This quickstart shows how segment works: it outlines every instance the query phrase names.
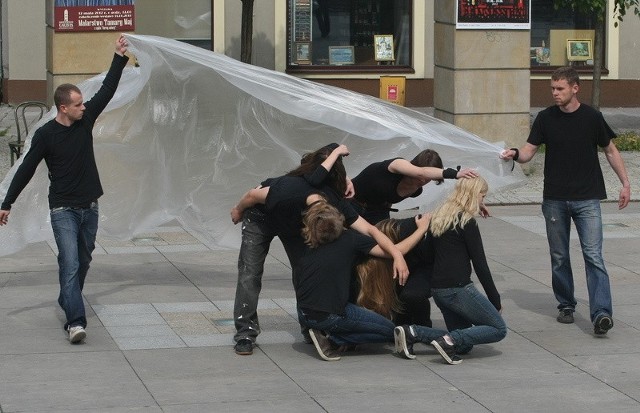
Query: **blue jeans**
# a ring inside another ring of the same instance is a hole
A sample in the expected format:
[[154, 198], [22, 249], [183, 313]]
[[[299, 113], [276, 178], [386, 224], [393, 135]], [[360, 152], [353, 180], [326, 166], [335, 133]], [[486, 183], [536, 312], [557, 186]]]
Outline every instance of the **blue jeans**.
[[238, 277], [234, 307], [234, 321], [236, 329], [234, 340], [249, 339], [255, 341], [260, 332], [257, 310], [259, 295], [261, 290], [264, 267], [264, 263], [270, 248], [270, 244], [275, 235], [265, 221], [265, 214], [256, 208], [249, 208], [243, 213], [242, 232], [242, 242], [238, 259]]
[[330, 314], [325, 320], [317, 321], [305, 314], [303, 310], [298, 309], [299, 322], [303, 325], [311, 329], [315, 329], [323, 331], [328, 334], [333, 342], [338, 345], [369, 343], [391, 342], [394, 338], [393, 331], [395, 327], [394, 323], [388, 319], [374, 312], [351, 303], [347, 303], [344, 315]]
[[542, 205], [542, 211], [545, 218], [547, 235], [550, 250], [552, 273], [552, 285], [555, 296], [558, 302], [558, 309], [575, 309], [576, 301], [574, 294], [574, 284], [570, 258], [570, 235], [571, 219], [575, 224], [584, 258], [589, 300], [591, 322], [595, 321], [597, 316], [604, 313], [612, 316], [612, 302], [609, 278], [604, 262], [602, 252], [603, 237], [600, 200], [570, 201], [545, 200]]
[[[507, 333], [507, 327], [500, 314], [486, 296], [479, 292], [471, 282], [463, 287], [432, 289], [432, 295], [436, 304], [441, 310], [450, 336], [453, 340], [457, 354], [466, 354], [477, 344], [483, 344], [497, 342], [503, 339]], [[433, 340], [446, 334], [446, 331], [415, 325], [414, 330], [421, 342], [429, 343]]]
[[92, 259], [91, 255], [95, 247], [95, 242], [98, 226], [99, 215], [97, 202], [93, 202], [89, 208], [73, 208], [67, 207], [55, 208], [50, 211], [51, 223], [58, 250], [59, 280], [60, 288], [58, 303], [65, 312], [66, 318], [65, 329], [70, 326], [79, 326], [86, 327], [87, 323], [82, 295], [83, 286]]

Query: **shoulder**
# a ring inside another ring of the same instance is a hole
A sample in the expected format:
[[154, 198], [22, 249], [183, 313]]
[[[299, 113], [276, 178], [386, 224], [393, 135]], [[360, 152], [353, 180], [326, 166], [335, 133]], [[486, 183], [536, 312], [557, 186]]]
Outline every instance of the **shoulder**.
[[590, 106], [586, 104], [582, 103], [581, 103], [579, 108], [576, 110], [576, 114], [578, 115], [596, 118], [601, 119], [603, 119], [603, 116], [601, 112]]

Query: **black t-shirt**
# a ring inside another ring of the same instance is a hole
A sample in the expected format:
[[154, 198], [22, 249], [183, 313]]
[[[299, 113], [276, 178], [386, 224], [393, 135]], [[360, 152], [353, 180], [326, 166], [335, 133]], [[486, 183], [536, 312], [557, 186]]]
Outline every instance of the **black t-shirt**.
[[448, 230], [438, 237], [434, 237], [430, 231], [427, 233], [426, 246], [433, 256], [434, 264], [431, 282], [431, 288], [450, 288], [461, 287], [471, 282], [472, 264], [478, 279], [482, 285], [489, 300], [497, 310], [501, 308], [500, 297], [493, 280], [487, 262], [479, 229], [476, 221], [472, 218], [464, 227], [458, 226]]
[[359, 256], [368, 254], [377, 244], [373, 238], [361, 234], [354, 230], [347, 229], [339, 238], [332, 242], [315, 248], [306, 247], [305, 251], [298, 263], [294, 280], [297, 302], [299, 307], [316, 312], [336, 314], [343, 314], [349, 297], [352, 268]]
[[355, 177], [352, 180], [355, 191], [355, 200], [370, 210], [381, 209], [387, 209], [393, 204], [401, 201], [409, 197], [417, 197], [423, 192], [421, 187], [415, 192], [407, 197], [400, 196], [397, 192], [397, 188], [404, 175], [393, 173], [388, 170], [389, 166], [394, 160], [403, 158], [394, 158], [387, 160], [374, 163], [368, 166]]
[[307, 206], [306, 201], [309, 195], [316, 193], [326, 196], [328, 202], [339, 210], [345, 217], [345, 225], [349, 226], [357, 220], [358, 216], [352, 206], [328, 186], [322, 185], [316, 188], [312, 186], [302, 177], [281, 176], [270, 181], [269, 190], [265, 203], [265, 207], [273, 226], [281, 237], [299, 236], [302, 228], [302, 216]]
[[347, 201], [328, 186], [323, 185], [318, 188], [312, 186], [302, 177], [281, 176], [271, 181], [268, 194], [265, 203], [265, 207], [270, 225], [274, 229], [284, 245], [291, 265], [295, 272], [295, 266], [304, 249], [304, 241], [301, 234], [303, 214], [307, 206], [306, 201], [307, 197], [314, 193], [320, 193], [326, 196], [329, 203], [336, 207], [345, 217], [345, 225], [349, 226], [355, 222], [359, 216]]
[[587, 105], [581, 104], [575, 112], [567, 113], [563, 112], [556, 106], [552, 106], [542, 111], [537, 115], [528, 138], [527, 142], [537, 146], [545, 143], [544, 189], [543, 194], [545, 199], [569, 200], [606, 199], [606, 193], [604, 180], [598, 157], [598, 147], [606, 147], [610, 142], [616, 136], [604, 119], [601, 113]]

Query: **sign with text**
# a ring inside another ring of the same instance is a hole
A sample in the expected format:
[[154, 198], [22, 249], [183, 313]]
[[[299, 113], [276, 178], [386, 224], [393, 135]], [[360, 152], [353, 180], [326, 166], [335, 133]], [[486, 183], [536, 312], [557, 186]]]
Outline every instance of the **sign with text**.
[[457, 12], [456, 29], [516, 29], [527, 30], [531, 28], [531, 0], [456, 0]]
[[106, 31], [133, 31], [135, 26], [134, 23], [134, 0], [56, 0], [54, 14], [54, 31], [59, 32]]

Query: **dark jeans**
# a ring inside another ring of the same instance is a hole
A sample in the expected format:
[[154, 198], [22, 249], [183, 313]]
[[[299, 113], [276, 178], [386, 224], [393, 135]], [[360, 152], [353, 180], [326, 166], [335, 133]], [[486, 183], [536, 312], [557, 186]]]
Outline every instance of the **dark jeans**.
[[[465, 354], [469, 352], [475, 344], [481, 344], [497, 342], [501, 340], [506, 336], [507, 328], [505, 323], [500, 314], [489, 300], [470, 283], [463, 287], [432, 289], [433, 298], [443, 315], [448, 331], [455, 344], [456, 353]], [[427, 343], [448, 333], [445, 331], [416, 325], [414, 328], [420, 341]]]
[[242, 242], [238, 259], [238, 277], [234, 307], [234, 322], [237, 331], [233, 340], [248, 339], [255, 341], [260, 331], [257, 309], [259, 296], [261, 290], [265, 259], [269, 251], [270, 244], [275, 235], [266, 223], [264, 214], [256, 208], [251, 208], [244, 211], [242, 226]]
[[566, 308], [575, 309], [576, 301], [574, 294], [574, 283], [570, 257], [570, 234], [571, 222], [573, 219], [578, 235], [584, 260], [589, 300], [591, 322], [595, 321], [596, 317], [603, 313], [612, 315], [612, 301], [609, 278], [602, 255], [603, 236], [600, 204], [600, 200], [568, 201], [562, 201], [543, 199], [542, 211], [545, 218], [547, 235], [550, 250], [552, 271], [552, 287], [560, 309]]
[[333, 342], [338, 345], [389, 342], [393, 341], [394, 337], [393, 332], [395, 325], [388, 319], [374, 312], [351, 303], [346, 304], [344, 315], [331, 314], [324, 320], [318, 321], [309, 316], [302, 310], [298, 308], [298, 314], [300, 323], [308, 328], [320, 330], [328, 334]]
[[99, 213], [97, 202], [93, 202], [89, 208], [75, 208], [65, 207], [55, 208], [50, 211], [51, 223], [58, 250], [59, 277], [60, 291], [58, 302], [65, 313], [66, 318], [65, 329], [70, 326], [87, 326], [87, 322], [82, 295], [83, 286], [92, 259], [91, 255], [95, 247], [95, 242], [98, 226]]

